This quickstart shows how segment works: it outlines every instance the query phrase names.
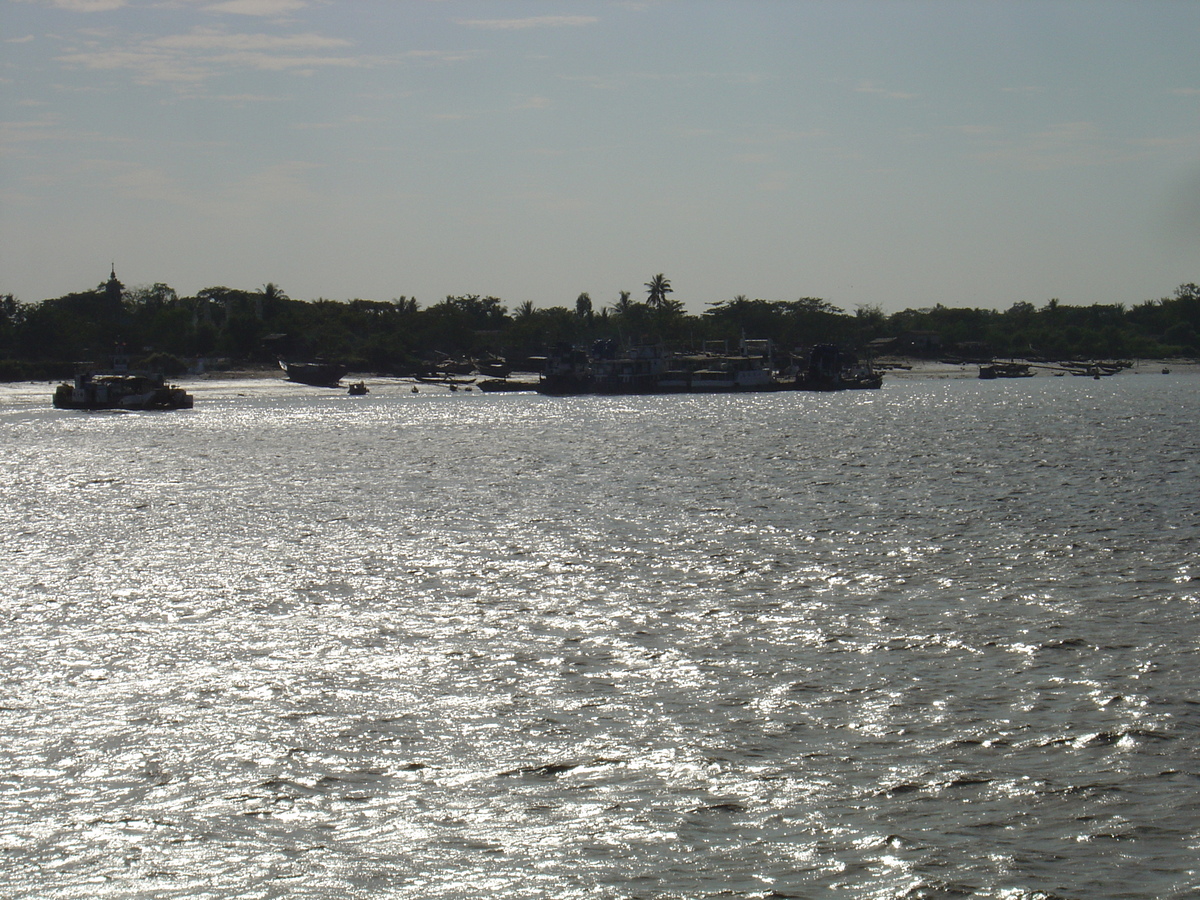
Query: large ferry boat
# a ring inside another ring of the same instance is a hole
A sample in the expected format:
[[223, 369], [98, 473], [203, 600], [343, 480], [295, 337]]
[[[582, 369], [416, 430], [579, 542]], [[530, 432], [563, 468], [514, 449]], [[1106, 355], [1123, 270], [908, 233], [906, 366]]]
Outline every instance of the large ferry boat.
[[855, 357], [830, 344], [815, 346], [802, 365], [794, 364], [786, 371], [776, 372], [771, 342], [743, 340], [735, 352], [727, 349], [723, 342], [692, 353], [669, 353], [657, 346], [636, 347], [618, 351], [610, 341], [599, 342], [589, 350], [562, 345], [546, 359], [537, 391], [544, 394], [632, 394], [758, 392], [785, 390], [831, 391], [881, 387], [882, 377], [868, 365], [859, 365]]

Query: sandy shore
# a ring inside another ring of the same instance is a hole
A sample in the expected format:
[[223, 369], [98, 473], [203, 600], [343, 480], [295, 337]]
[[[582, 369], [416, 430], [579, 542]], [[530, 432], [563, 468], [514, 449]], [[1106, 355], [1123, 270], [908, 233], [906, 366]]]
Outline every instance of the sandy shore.
[[[876, 365], [884, 374], [886, 378], [977, 378], [979, 374], [979, 364], [958, 364], [910, 358], [884, 357], [876, 360]], [[1172, 373], [1200, 373], [1200, 360], [1190, 359], [1173, 360], [1134, 360], [1131, 368], [1123, 370], [1121, 374], [1161, 374], [1165, 369]], [[1056, 364], [1015, 359], [1011, 361], [1019, 363], [1028, 363], [1035, 377], [1049, 377], [1065, 372], [1063, 367]]]

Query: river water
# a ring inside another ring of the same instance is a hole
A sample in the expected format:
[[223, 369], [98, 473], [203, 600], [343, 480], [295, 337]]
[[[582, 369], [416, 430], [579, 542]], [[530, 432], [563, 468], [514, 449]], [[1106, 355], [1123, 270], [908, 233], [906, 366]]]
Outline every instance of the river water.
[[1184, 898], [1200, 892], [1200, 375], [1125, 374], [1107, 379], [889, 380], [879, 392], [569, 399], [468, 393], [378, 381], [366, 398], [268, 380], [194, 382], [195, 410], [169, 413], [77, 413], [52, 410], [49, 385], [0, 387], [0, 895], [10, 898], [950, 898]]

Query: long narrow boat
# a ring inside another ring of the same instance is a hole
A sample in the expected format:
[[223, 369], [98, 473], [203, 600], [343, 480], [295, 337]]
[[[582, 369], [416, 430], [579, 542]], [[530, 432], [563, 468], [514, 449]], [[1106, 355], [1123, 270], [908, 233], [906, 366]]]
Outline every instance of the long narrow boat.
[[322, 360], [303, 362], [289, 362], [280, 360], [280, 366], [286, 373], [287, 379], [294, 382], [315, 386], [330, 387], [338, 387], [340, 380], [347, 372], [348, 368], [341, 364]]
[[527, 391], [532, 392], [538, 389], [538, 383], [527, 381], [510, 381], [506, 379], [493, 378], [479, 381], [476, 386], [483, 392], [522, 392]]

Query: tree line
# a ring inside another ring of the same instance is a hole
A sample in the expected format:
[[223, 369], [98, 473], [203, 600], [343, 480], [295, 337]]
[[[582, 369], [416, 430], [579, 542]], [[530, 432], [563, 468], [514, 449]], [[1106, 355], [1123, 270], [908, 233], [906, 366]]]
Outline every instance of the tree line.
[[509, 308], [499, 297], [474, 295], [451, 296], [425, 307], [408, 295], [391, 300], [294, 300], [273, 282], [253, 291], [214, 286], [183, 297], [163, 283], [125, 289], [114, 274], [96, 288], [26, 305], [10, 295], [0, 297], [0, 380], [65, 377], [86, 363], [103, 367], [118, 349], [137, 363], [177, 376], [198, 358], [225, 360], [234, 365], [272, 364], [278, 359], [336, 358], [358, 371], [392, 374], [418, 373], [447, 358], [503, 357], [519, 366], [558, 347], [612, 340], [625, 345], [656, 343], [681, 351], [723, 343], [733, 349], [742, 338], [771, 339], [779, 351], [799, 353], [815, 344], [832, 343], [861, 354], [894, 353], [971, 360], [1005, 357], [1076, 359], [1200, 356], [1200, 286], [1185, 283], [1169, 297], [1127, 305], [1066, 306], [1053, 299], [1040, 307], [1020, 301], [1004, 311], [936, 306], [885, 314], [879, 306], [864, 305], [849, 313], [822, 299], [770, 300], [738, 296], [712, 304], [701, 314], [688, 314], [665, 275], [657, 274], [644, 285], [644, 300], [622, 290], [610, 305], [595, 304], [588, 293], [580, 293], [573, 304], [539, 309], [527, 300]]

